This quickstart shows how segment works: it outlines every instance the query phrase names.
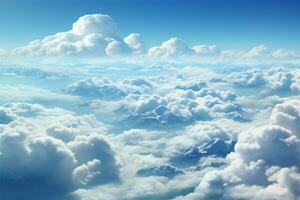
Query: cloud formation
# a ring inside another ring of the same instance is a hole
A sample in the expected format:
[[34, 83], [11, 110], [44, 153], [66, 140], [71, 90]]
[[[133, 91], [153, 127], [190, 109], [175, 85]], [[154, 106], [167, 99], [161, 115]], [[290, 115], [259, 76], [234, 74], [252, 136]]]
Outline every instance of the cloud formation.
[[109, 15], [99, 14], [88, 14], [80, 17], [77, 21], [73, 23], [71, 30], [54, 34], [41, 39], [35, 40], [26, 45], [15, 48], [12, 52], [0, 50], [0, 55], [11, 55], [22, 58], [26, 57], [33, 58], [46, 57], [77, 58], [103, 58], [120, 57], [135, 58], [137, 57], [145, 59], [186, 59], [220, 61], [229, 61], [248, 62], [252, 61], [259, 62], [265, 62], [274, 60], [283, 61], [298, 61], [300, 57], [300, 53], [295, 51], [289, 51], [281, 49], [272, 50], [263, 44], [255, 46], [249, 50], [227, 49], [220, 49], [216, 44], [198, 44], [191, 46], [186, 43], [183, 39], [176, 37], [172, 37], [158, 45], [147, 48], [140, 33], [131, 33], [127, 36], [123, 38], [114, 20]]
[[134, 56], [135, 55], [139, 55], [144, 54], [147, 50], [145, 45], [141, 37], [141, 34], [137, 33], [132, 33], [130, 34], [126, 37], [124, 39], [125, 43], [131, 48], [132, 48]]
[[118, 29], [116, 24], [111, 17], [107, 15], [97, 14], [93, 14], [89, 15], [85, 15], [79, 18], [73, 25], [71, 31], [57, 33], [54, 35], [48, 36], [41, 40], [36, 40], [31, 42], [25, 46], [16, 48], [13, 53], [16, 55], [25, 56], [74, 56], [93, 57], [110, 56], [126, 54], [130, 53], [131, 49], [120, 37]]
[[107, 78], [102, 78], [93, 77], [80, 80], [68, 85], [67, 87], [63, 89], [63, 92], [80, 96], [98, 98], [104, 100], [118, 100], [130, 94], [140, 94], [143, 92], [145, 92], [153, 87], [153, 84], [148, 80], [144, 78], [126, 79], [120, 82], [115, 82]]
[[267, 46], [263, 45], [254, 46], [254, 47], [248, 50], [224, 49], [225, 50], [220, 49], [217, 45], [213, 45], [201, 44], [191, 47], [181, 39], [176, 37], [174, 37], [164, 42], [159, 46], [151, 47], [148, 51], [148, 56], [154, 58], [183, 58], [204, 59], [214, 59], [234, 61], [234, 60], [241, 61], [243, 60], [248, 61], [258, 61], [279, 60], [300, 59], [300, 52], [287, 51], [280, 49], [272, 51]]
[[247, 71], [243, 72], [235, 72], [229, 75], [229, 81], [233, 82], [235, 86], [243, 88], [251, 88], [264, 87], [264, 92], [270, 93], [283, 94], [294, 92], [299, 92], [299, 83], [298, 79], [299, 75], [299, 69], [292, 69], [281, 67], [274, 67], [269, 69], [251, 69]]
[[[71, 64], [59, 63], [38, 65], [34, 68], [17, 66], [0, 66], [0, 103], [0, 189], [2, 197], [9, 200], [24, 198], [35, 200], [72, 200], [76, 199], [93, 200], [105, 199], [114, 200], [139, 200], [143, 199], [160, 200], [169, 199], [242, 200], [298, 200], [300, 195], [298, 187], [300, 183], [299, 166], [299, 123], [300, 119], [299, 86], [299, 69], [291, 65], [282, 66], [278, 64], [264, 67], [209, 65], [194, 63], [192, 58], [212, 58], [216, 60], [231, 56], [240, 60], [257, 59], [272, 59], [298, 56], [292, 52], [279, 51], [274, 52], [263, 45], [247, 50], [223, 50], [214, 45], [201, 44], [191, 47], [179, 38], [173, 38], [151, 49], [151, 56], [139, 33], [133, 33], [122, 39], [113, 20], [107, 16], [89, 15], [79, 19], [70, 31], [62, 33], [63, 40], [54, 44], [53, 48], [65, 41], [76, 43], [86, 37], [107, 38], [107, 43], [99, 48], [104, 55], [94, 54], [98, 57], [119, 55], [125, 53], [139, 59], [138, 62], [118, 62], [80, 64], [76, 63]], [[70, 55], [82, 56], [96, 50], [85, 47], [80, 48], [83, 52], [70, 51]], [[49, 43], [56, 41], [55, 36], [50, 36]], [[191, 62], [185, 62], [184, 58], [191, 59]], [[142, 58], [152, 58], [148, 62]]]
[[182, 40], [178, 38], [174, 37], [164, 42], [159, 46], [151, 47], [148, 52], [149, 57], [164, 58], [180, 56], [186, 56], [193, 55], [194, 53], [194, 51], [188, 47], [188, 45]]
[[278, 105], [274, 109], [270, 117], [270, 123], [262, 127], [254, 128], [250, 131], [244, 131], [239, 136], [235, 148], [235, 152], [229, 155], [228, 160], [229, 164], [224, 170], [212, 171], [206, 174], [202, 179], [199, 185], [194, 192], [184, 197], [178, 197], [178, 199], [267, 199], [274, 199], [278, 200], [285, 199], [294, 200], [299, 199], [300, 195], [299, 190], [295, 186], [300, 184], [299, 163], [299, 125], [300, 113], [299, 101], [288, 101]]
[[119, 172], [118, 165], [115, 158], [115, 154], [104, 136], [97, 135], [95, 131], [103, 131], [103, 125], [99, 123], [91, 116], [76, 116], [72, 113], [61, 109], [49, 109], [37, 104], [6, 104], [0, 108], [2, 114], [0, 128], [0, 181], [0, 190], [4, 199], [16, 199], [20, 198], [39, 199], [66, 199], [71, 198], [71, 193], [80, 188], [86, 188], [97, 185], [119, 180]]
[[243, 115], [244, 111], [240, 105], [234, 103], [235, 98], [235, 94], [229, 91], [220, 91], [216, 89], [208, 88], [204, 82], [199, 82], [186, 85], [179, 85], [175, 87], [176, 88], [171, 90], [164, 96], [155, 94], [151, 95], [143, 94], [131, 94], [125, 97], [117, 111], [123, 113], [127, 113], [131, 116], [126, 120], [126, 124], [130, 122], [139, 126], [150, 125], [162, 125], [164, 126], [189, 123], [199, 120], [203, 120], [205, 121], [220, 117], [226, 117], [241, 121], [247, 121], [246, 116]]
[[195, 52], [198, 55], [203, 57], [218, 56], [221, 54], [221, 50], [215, 45], [197, 45], [192, 48]]

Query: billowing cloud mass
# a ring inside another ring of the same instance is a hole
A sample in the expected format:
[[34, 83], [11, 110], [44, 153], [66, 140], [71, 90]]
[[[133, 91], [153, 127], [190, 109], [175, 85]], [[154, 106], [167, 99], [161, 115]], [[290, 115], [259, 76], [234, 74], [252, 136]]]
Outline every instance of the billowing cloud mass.
[[149, 90], [153, 87], [152, 82], [144, 78], [129, 79], [122, 82], [116, 83], [108, 78], [103, 78], [101, 79], [96, 77], [92, 77], [86, 79], [80, 80], [67, 86], [63, 91], [66, 93], [72, 94], [80, 96], [91, 97], [95, 97], [106, 100], [117, 100], [130, 94], [140, 94]]
[[248, 50], [241, 50], [229, 49], [221, 50], [217, 45], [213, 45], [201, 44], [191, 47], [180, 38], [174, 37], [164, 42], [159, 46], [151, 47], [148, 51], [148, 56], [155, 58], [177, 58], [179, 57], [184, 58], [188, 58], [199, 59], [208, 58], [224, 60], [228, 60], [249, 61], [265, 61], [274, 59], [277, 60], [283, 59], [282, 60], [296, 59], [296, 60], [300, 58], [300, 52], [287, 51], [280, 49], [274, 51], [270, 50], [267, 46], [263, 45], [254, 46], [254, 47]]
[[126, 120], [133, 121], [139, 125], [143, 125], [158, 124], [165, 125], [185, 123], [189, 123], [198, 120], [202, 120], [206, 121], [216, 117], [227, 117], [242, 121], [247, 119], [243, 116], [243, 108], [234, 102], [236, 95], [228, 91], [220, 91], [207, 88], [205, 82], [201, 82], [186, 86], [179, 85], [164, 96], [157, 95], [133, 94], [126, 96], [122, 102], [120, 108], [118, 108], [118, 112], [128, 112], [131, 116]]
[[[5, 199], [12, 200], [23, 198], [35, 200], [43, 199], [72, 200], [135, 200], [144, 199], [159, 200], [163, 199], [236, 200], [272, 199], [279, 200], [298, 200], [300, 196], [298, 189], [299, 181], [299, 126], [300, 114], [298, 68], [293, 66], [235, 67], [229, 68], [200, 66], [196, 64], [155, 62], [139, 64], [129, 64], [125, 62], [121, 65], [79, 65], [65, 66], [59, 71], [49, 68], [41, 68], [21, 66], [4, 66], [0, 71], [1, 81], [6, 84], [1, 85], [0, 128], [0, 190]], [[136, 43], [132, 37], [127, 41], [133, 48]], [[207, 47], [199, 47], [204, 57]], [[14, 86], [15, 80], [22, 86]]]
[[79, 18], [73, 25], [71, 30], [66, 32], [61, 32], [54, 35], [48, 36], [41, 40], [36, 40], [25, 46], [14, 49], [14, 54], [24, 56], [78, 56], [76, 55], [87, 57], [103, 56], [110, 55], [108, 56], [127, 54], [131, 52], [131, 48], [120, 38], [119, 31], [116, 24], [112, 18], [108, 15], [96, 14], [90, 15], [85, 15]]
[[[5, 57], [9, 55], [19, 58], [45, 58], [28, 62], [0, 62], [0, 200], [34, 200], [258, 200], [300, 200], [300, 86], [299, 53], [282, 49], [274, 50], [262, 44], [248, 49], [222, 49], [214, 44], [187, 44], [183, 38], [174, 37], [150, 47], [140, 33], [129, 33], [123, 36], [111, 16], [100, 14], [91, 14], [80, 17], [73, 25], [71, 30], [51, 35], [11, 51], [5, 51]], [[93, 58], [105, 58], [99, 61]], [[60, 59], [56, 57], [73, 59]]]
[[11, 51], [0, 50], [0, 58], [11, 54], [13, 57], [30, 58], [48, 57], [77, 58], [99, 58], [124, 57], [150, 59], [177, 59], [210, 60], [215, 62], [220, 61], [237, 61], [242, 63], [251, 61], [260, 62], [264, 62], [272, 60], [291, 61], [299, 60], [300, 56], [300, 52], [278, 49], [272, 50], [263, 44], [255, 46], [247, 50], [233, 49], [220, 49], [216, 44], [196, 44], [192, 47], [184, 41], [184, 38], [172, 37], [158, 45], [147, 48], [140, 33], [132, 33], [124, 37], [119, 30], [115, 21], [109, 15], [99, 14], [89, 14], [81, 17], [73, 24], [71, 30], [54, 34], [41, 39], [35, 40], [26, 45], [16, 48]]
[[194, 192], [188, 195], [176, 198], [179, 199], [267, 199], [289, 199], [293, 200], [299, 199], [300, 195], [298, 187], [300, 183], [299, 162], [299, 126], [300, 112], [299, 101], [288, 101], [284, 103], [277, 105], [274, 109], [271, 115], [269, 124], [261, 127], [252, 128], [252, 130], [242, 132], [238, 137], [238, 141], [235, 146], [235, 152], [228, 155], [228, 166], [222, 170], [208, 172], [202, 179], [199, 185]]
[[151, 57], [158, 57], [158, 58], [162, 57], [166, 57], [185, 56], [191, 55], [195, 52], [193, 50], [189, 48], [187, 44], [182, 40], [178, 38], [174, 37], [162, 43], [160, 46], [156, 46], [149, 49], [148, 54]]
[[263, 87], [265, 92], [280, 94], [281, 93], [288, 93], [292, 92], [297, 93], [299, 92], [299, 69], [292, 69], [280, 67], [274, 67], [269, 69], [253, 69], [243, 72], [235, 72], [230, 75], [230, 81], [234, 83], [234, 85], [238, 87], [245, 88]]
[[115, 158], [115, 154], [104, 136], [95, 135], [98, 132], [105, 132], [105, 128], [103, 124], [99, 122], [91, 115], [76, 116], [71, 112], [56, 108], [49, 109], [37, 104], [20, 104], [6, 104], [0, 107], [1, 118], [0, 123], [0, 177], [1, 181], [0, 186], [0, 190], [3, 198], [8, 199], [17, 199], [21, 198], [32, 199], [66, 199], [71, 198], [71, 193], [79, 188], [87, 188], [93, 186], [110, 182], [118, 181], [119, 177], [119, 172], [118, 165]]
[[144, 54], [146, 51], [147, 50], [145, 45], [142, 39], [141, 40], [141, 35], [138, 33], [132, 33], [130, 34], [126, 37], [124, 39], [125, 43], [131, 48], [133, 49], [133, 53], [137, 55], [142, 54]]

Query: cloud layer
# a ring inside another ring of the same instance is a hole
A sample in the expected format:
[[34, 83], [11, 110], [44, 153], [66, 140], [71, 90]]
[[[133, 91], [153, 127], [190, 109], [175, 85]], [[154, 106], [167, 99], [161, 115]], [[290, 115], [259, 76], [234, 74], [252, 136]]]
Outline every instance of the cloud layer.
[[[55, 73], [55, 68], [7, 66], [0, 69], [1, 85], [0, 128], [0, 192], [8, 200], [23, 198], [34, 199], [56, 199], [60, 200], [89, 199], [133, 200], [146, 199], [191, 199], [250, 200], [255, 199], [298, 200], [300, 195], [297, 187], [299, 183], [299, 117], [300, 110], [298, 86], [298, 67], [231, 67], [201, 67], [197, 64], [166, 63], [160, 62], [148, 63], [141, 65], [124, 63], [120, 67], [112, 64], [103, 65], [75, 65], [63, 67]], [[14, 86], [15, 81], [23, 86]]]
[[123, 38], [114, 20], [109, 15], [97, 14], [89, 14], [81, 17], [74, 23], [71, 30], [54, 34], [38, 40], [33, 41], [26, 45], [16, 48], [10, 53], [6, 51], [0, 51], [0, 55], [6, 55], [10, 54], [14, 57], [24, 57], [35, 58], [39, 57], [86, 58], [128, 57], [132, 58], [141, 57], [144, 59], [187, 59], [221, 61], [229, 61], [248, 62], [255, 61], [264, 62], [272, 60], [291, 61], [299, 60], [300, 56], [300, 52], [290, 51], [279, 49], [272, 50], [262, 44], [247, 50], [227, 49], [220, 49], [216, 44], [198, 44], [190, 47], [184, 40], [176, 37], [172, 37], [158, 45], [147, 48], [140, 33], [132, 33]]
[[206, 174], [202, 179], [199, 185], [193, 193], [176, 199], [267, 199], [298, 199], [300, 194], [297, 188], [300, 182], [299, 175], [299, 125], [299, 101], [288, 101], [284, 103], [277, 105], [274, 109], [270, 117], [270, 123], [262, 127], [254, 128], [250, 131], [244, 131], [239, 135], [237, 144], [235, 146], [235, 152], [229, 155], [228, 160], [228, 165], [225, 169], [217, 171], [212, 171]]
[[[147, 47], [139, 33], [132, 33], [125, 37], [120, 33], [116, 24], [110, 16], [99, 14], [81, 16], [69, 31], [58, 33], [16, 49], [12, 52], [16, 57], [45, 58], [42, 63], [34, 62], [14, 64], [2, 63], [0, 69], [0, 185], [1, 197], [7, 200], [23, 199], [42, 200], [148, 200], [257, 200], [300, 200], [300, 167], [300, 136], [299, 67], [291, 61], [299, 60], [299, 53], [281, 50], [272, 50], [262, 44], [247, 50], [224, 50], [213, 44], [188, 45], [184, 40], [174, 37], [153, 47]], [[258, 65], [241, 65], [226, 61], [237, 61], [248, 62], [256, 60], [272, 64]], [[94, 59], [87, 59], [89, 63], [79, 62], [74, 58], [112, 58], [109, 62], [94, 62]], [[56, 56], [64, 58], [72, 58], [72, 62], [57, 62]], [[209, 59], [226, 64], [216, 63], [202, 64]], [[135, 59], [117, 59], [119, 55]], [[285, 65], [283, 61], [291, 62]]]
[[[65, 199], [74, 191], [79, 188], [85, 188], [109, 182], [118, 181], [119, 177], [119, 170], [116, 162], [115, 155], [109, 144], [103, 136], [96, 135], [95, 132], [100, 131], [102, 132], [106, 130], [92, 115], [80, 116], [76, 117], [73, 113], [58, 109], [49, 109], [37, 104], [7, 104], [1, 106], [0, 137], [0, 170], [0, 190], [5, 199], [29, 198], [58, 199]], [[15, 191], [17, 186], [18, 192]]]

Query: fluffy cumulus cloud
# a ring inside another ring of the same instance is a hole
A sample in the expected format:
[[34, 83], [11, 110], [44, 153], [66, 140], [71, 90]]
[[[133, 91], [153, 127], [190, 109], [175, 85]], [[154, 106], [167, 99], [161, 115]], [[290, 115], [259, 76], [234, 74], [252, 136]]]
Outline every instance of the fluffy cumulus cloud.
[[182, 39], [175, 37], [174, 37], [164, 42], [159, 46], [155, 46], [150, 48], [148, 51], [148, 56], [156, 58], [161, 58], [182, 57], [197, 57], [197, 56], [209, 58], [207, 57], [213, 57], [220, 56], [221, 52], [221, 50], [215, 45], [205, 45], [205, 44], [193, 46], [192, 48], [184, 41]]
[[129, 47], [133, 49], [134, 52], [132, 53], [137, 54], [144, 54], [146, 51], [147, 50], [145, 45], [142, 39], [141, 40], [141, 35], [138, 33], [132, 33], [130, 34], [126, 37], [124, 39], [125, 43], [128, 44]]
[[191, 47], [180, 38], [173, 37], [158, 46], [151, 47], [148, 51], [148, 56], [155, 58], [177, 58], [210, 59], [227, 60], [232, 61], [236, 60], [240, 62], [247, 61], [256, 61], [281, 60], [299, 60], [300, 56], [299, 52], [291, 51], [287, 51], [282, 49], [272, 50], [267, 47], [268, 46], [262, 45], [255, 46], [248, 50], [226, 49], [220, 49], [217, 45], [213, 45], [201, 44]]
[[93, 97], [105, 100], [118, 100], [130, 94], [139, 94], [145, 92], [153, 87], [153, 83], [149, 80], [145, 78], [126, 79], [119, 82], [115, 82], [108, 78], [101, 78], [93, 77], [89, 78], [83, 79], [69, 85], [63, 89], [63, 92], [80, 96], [89, 97]]
[[247, 62], [251, 61], [262, 62], [274, 60], [290, 61], [288, 60], [298, 61], [300, 57], [300, 53], [295, 51], [289, 51], [281, 49], [270, 50], [266, 45], [259, 45], [247, 50], [229, 49], [221, 49], [216, 45], [202, 44], [198, 44], [191, 46], [187, 44], [184, 40], [176, 37], [172, 37], [158, 45], [147, 48], [139, 33], [131, 33], [127, 36], [123, 38], [114, 20], [109, 15], [99, 14], [88, 14], [79, 18], [73, 25], [71, 30], [50, 35], [42, 39], [35, 40], [24, 46], [18, 47], [12, 51], [5, 51], [0, 49], [0, 58], [9, 55], [20, 57], [54, 57], [89, 58], [93, 58], [127, 57], [137, 57], [145, 59], [172, 59], [188, 59], [192, 58], [197, 60], [210, 59], [214, 61], [220, 61], [224, 60], [229, 61]]
[[[158, 46], [147, 49], [139, 33], [133, 33], [122, 39], [114, 22], [108, 15], [85, 15], [74, 23], [72, 30], [47, 37], [14, 51], [21, 54], [47, 56], [66, 55], [87, 56], [94, 55], [98, 57], [128, 54], [143, 61], [109, 62], [78, 64], [48, 63], [31, 67], [0, 64], [0, 191], [2, 199], [13, 200], [17, 199], [48, 200], [139, 200], [143, 199], [160, 200], [170, 199], [179, 200], [300, 200], [300, 194], [300, 135], [299, 70], [296, 66], [279, 64], [261, 67], [241, 66], [225, 67], [220, 64], [206, 66], [193, 58], [212, 58], [216, 60], [225, 58], [247, 60], [281, 59], [296, 58], [297, 54], [280, 50], [275, 52], [262, 45], [246, 50], [221, 50], [215, 45], [198, 45], [191, 47], [179, 38], [172, 38]], [[171, 62], [172, 58], [185, 58]], [[191, 58], [188, 63], [184, 59]]]
[[110, 16], [101, 14], [92, 14], [90, 15], [85, 15], [79, 18], [73, 25], [71, 30], [66, 32], [59, 32], [54, 35], [48, 36], [43, 39], [33, 41], [27, 45], [22, 47], [16, 48], [13, 53], [16, 55], [25, 56], [82, 56], [86, 57], [123, 55], [124, 54], [130, 54], [134, 49], [127, 45], [119, 35], [119, 31], [115, 22]]
[[148, 56], [155, 58], [178, 58], [209, 59], [227, 60], [232, 61], [236, 60], [240, 62], [245, 61], [257, 61], [280, 60], [299, 60], [300, 56], [299, 52], [291, 51], [287, 51], [282, 49], [272, 50], [267, 47], [268, 46], [262, 45], [255, 46], [248, 50], [226, 49], [220, 49], [217, 45], [213, 45], [201, 44], [191, 47], [180, 38], [173, 37], [158, 46], [151, 47], [148, 51]]
[[212, 171], [206, 174], [202, 179], [199, 185], [192, 194], [184, 196], [178, 197], [178, 199], [264, 199], [274, 199], [278, 200], [285, 199], [294, 200], [299, 199], [300, 195], [298, 187], [300, 183], [299, 162], [299, 133], [300, 105], [298, 100], [293, 100], [277, 105], [274, 109], [271, 115], [269, 124], [261, 127], [252, 128], [251, 130], [242, 132], [238, 137], [238, 141], [235, 146], [235, 152], [230, 154], [227, 158], [228, 162], [228, 166], [222, 170]]
[[190, 123], [197, 120], [204, 121], [210, 120], [213, 118], [226, 117], [241, 121], [245, 121], [247, 120], [242, 107], [234, 102], [236, 95], [229, 91], [222, 91], [210, 88], [203, 82], [198, 82], [185, 85], [178, 85], [163, 96], [155, 94], [150, 95], [144, 94], [131, 94], [125, 97], [117, 111], [121, 113], [127, 113], [131, 116], [127, 117], [126, 123], [132, 122], [137, 125], [172, 125]]
[[151, 57], [164, 58], [168, 57], [185, 56], [189, 56], [194, 54], [194, 51], [182, 40], [178, 38], [174, 37], [164, 42], [159, 46], [155, 46], [150, 48], [148, 52], [148, 55]]
[[197, 54], [200, 56], [206, 57], [215, 56], [219, 56], [221, 54], [221, 50], [215, 45], [197, 45], [192, 48], [195, 52]]
[[110, 182], [118, 181], [119, 177], [119, 168], [115, 158], [115, 154], [104, 135], [105, 129], [104, 125], [98, 121], [91, 115], [77, 116], [72, 113], [62, 109], [54, 108], [50, 109], [37, 104], [6, 104], [0, 107], [1, 112], [0, 135], [0, 190], [3, 198], [12, 200], [21, 198], [32, 199], [73, 199], [71, 193], [80, 188], [89, 188], [89, 187]]
[[264, 87], [264, 92], [281, 94], [285, 94], [291, 92], [299, 92], [299, 70], [294, 68], [290, 69], [291, 68], [279, 67], [274, 67], [269, 69], [252, 69], [242, 72], [235, 72], [229, 75], [229, 81], [234, 83], [235, 86], [243, 88], [247, 88]]
[[[131, 129], [111, 138], [115, 145], [115, 148], [123, 165], [121, 172], [121, 176], [124, 181], [122, 185], [102, 185], [96, 188], [89, 190], [81, 190], [76, 193], [83, 199], [97, 199], [100, 195], [104, 199], [168, 199], [172, 199], [183, 194], [191, 193], [200, 182], [197, 177], [202, 177], [211, 170], [224, 168], [226, 163], [224, 157], [232, 151], [230, 143], [236, 138], [232, 132], [239, 132], [235, 128], [235, 124], [239, 123], [231, 120], [227, 121], [226, 120], [218, 125], [212, 122], [204, 122], [188, 127], [183, 131], [153, 131], [142, 129]], [[183, 166], [178, 163], [171, 162], [173, 157], [184, 154], [186, 158], [186, 162], [190, 162], [188, 166]], [[198, 152], [188, 154], [185, 150], [195, 147], [198, 147]], [[222, 126], [230, 121], [234, 123], [227, 126]], [[192, 163], [189, 161], [197, 161]]]

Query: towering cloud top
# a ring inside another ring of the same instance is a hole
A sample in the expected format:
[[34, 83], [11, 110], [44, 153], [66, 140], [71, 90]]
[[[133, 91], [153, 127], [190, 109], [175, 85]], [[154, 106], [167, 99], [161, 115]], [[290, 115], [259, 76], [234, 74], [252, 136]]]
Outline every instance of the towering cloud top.
[[36, 40], [23, 47], [16, 48], [13, 53], [18, 56], [69, 56], [92, 57], [114, 56], [117, 55], [129, 54], [136, 49], [132, 48], [120, 38], [117, 26], [113, 19], [109, 15], [95, 14], [91, 14], [80, 17], [73, 25], [71, 30], [64, 32], [57, 33], [57, 34], [48, 36], [41, 40]]
[[79, 35], [86, 35], [95, 33], [96, 34], [100, 34], [105, 37], [118, 37], [118, 32], [119, 32], [116, 24], [112, 18], [110, 16], [101, 14], [88, 14], [90, 15], [85, 15], [79, 18], [73, 25], [72, 31], [70, 31]]

